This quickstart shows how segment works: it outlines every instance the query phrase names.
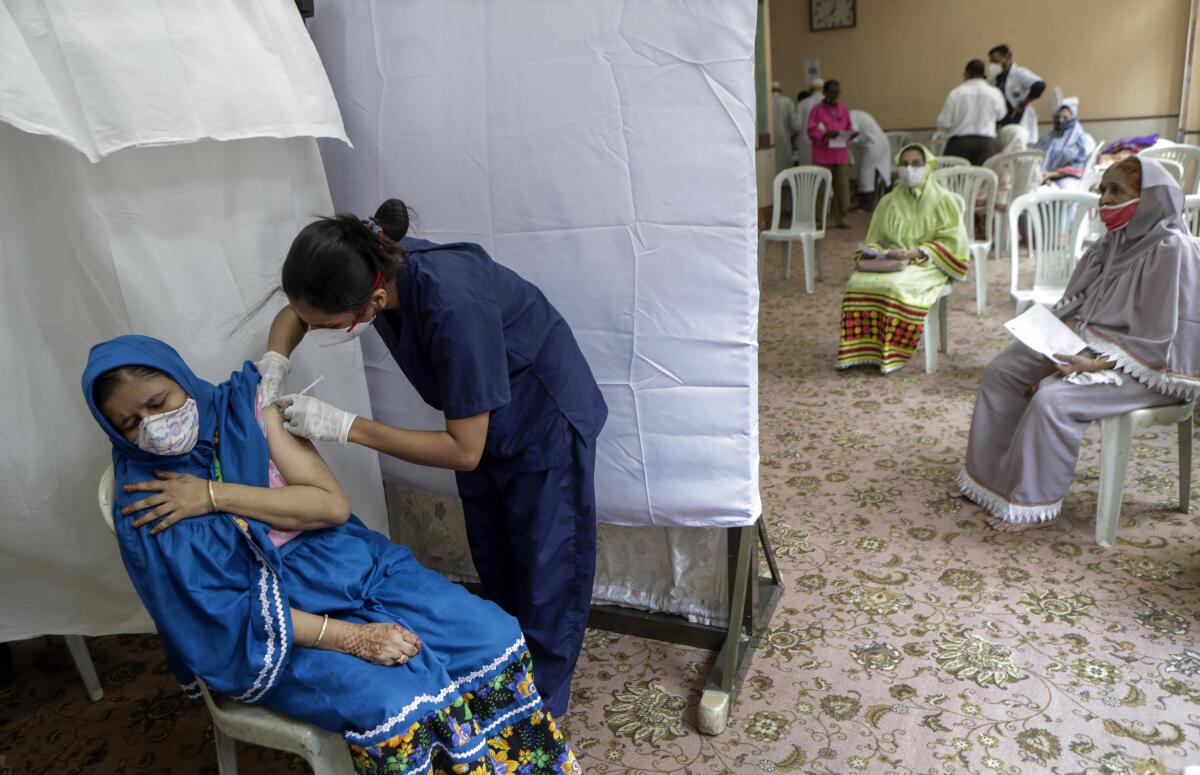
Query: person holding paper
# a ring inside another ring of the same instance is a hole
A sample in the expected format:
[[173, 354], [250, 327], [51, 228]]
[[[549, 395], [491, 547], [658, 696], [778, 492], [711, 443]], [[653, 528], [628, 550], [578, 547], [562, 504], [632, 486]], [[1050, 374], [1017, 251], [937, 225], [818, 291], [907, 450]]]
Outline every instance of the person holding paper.
[[1109, 168], [1101, 182], [1100, 216], [1109, 230], [1080, 260], [1052, 314], [1076, 332], [1087, 348], [1081, 353], [1055, 353], [1053, 361], [1017, 341], [985, 367], [973, 415], [965, 463], [951, 496], [968, 498], [988, 511], [988, 525], [1007, 532], [1049, 525], [1059, 516], [1078, 458], [1080, 440], [1091, 421], [1138, 409], [1200, 398], [1200, 247], [1181, 217], [1183, 192], [1166, 169], [1151, 159], [1131, 157]]
[[860, 365], [876, 366], [886, 375], [902, 367], [911, 358], [922, 335], [925, 317], [947, 282], [965, 280], [969, 259], [968, 239], [958, 205], [932, 176], [937, 160], [926, 147], [916, 144], [905, 147], [897, 157], [899, 186], [883, 197], [874, 211], [856, 271], [851, 276], [842, 307], [841, 333], [836, 368], [843, 369]]
[[847, 216], [850, 206], [849, 177], [849, 140], [854, 134], [850, 114], [845, 105], [839, 102], [840, 84], [837, 80], [825, 81], [823, 89], [824, 99], [810, 109], [807, 125], [807, 133], [812, 143], [812, 162], [829, 170], [833, 180], [833, 212], [832, 225], [836, 228], [848, 228]]

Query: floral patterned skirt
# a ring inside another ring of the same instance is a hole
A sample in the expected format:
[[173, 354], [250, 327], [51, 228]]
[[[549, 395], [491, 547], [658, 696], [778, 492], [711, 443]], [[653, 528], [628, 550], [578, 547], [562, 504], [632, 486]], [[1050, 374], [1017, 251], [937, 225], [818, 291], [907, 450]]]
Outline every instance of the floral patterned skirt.
[[[531, 656], [527, 652], [476, 691], [463, 693], [451, 704], [414, 723], [403, 733], [372, 746], [349, 745], [357, 772], [419, 775], [575, 775], [583, 772], [562, 732], [558, 730], [552, 717], [543, 709], [521, 713], [533, 681]], [[477, 746], [468, 746], [472, 737], [480, 740]], [[449, 752], [449, 747], [457, 751], [453, 757]], [[463, 754], [464, 750], [478, 755]]]
[[912, 357], [922, 336], [926, 316], [947, 281], [946, 275], [932, 265], [910, 265], [900, 272], [890, 273], [853, 272], [843, 301], [840, 336], [836, 367], [840, 369], [861, 365], [878, 366], [884, 374], [900, 369]]

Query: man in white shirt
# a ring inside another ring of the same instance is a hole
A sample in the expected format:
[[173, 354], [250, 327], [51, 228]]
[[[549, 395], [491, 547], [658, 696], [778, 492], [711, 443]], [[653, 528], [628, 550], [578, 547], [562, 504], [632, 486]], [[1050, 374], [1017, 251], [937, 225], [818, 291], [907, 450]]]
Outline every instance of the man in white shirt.
[[1046, 85], [1043, 79], [1028, 68], [1016, 64], [1011, 51], [1007, 45], [1001, 43], [989, 50], [989, 70], [993, 83], [1004, 95], [1008, 108], [1008, 114], [1000, 125], [1019, 124], [1024, 127], [1030, 141], [1040, 136], [1036, 112], [1032, 104], [1044, 93]]
[[986, 81], [984, 63], [977, 58], [967, 62], [963, 83], [954, 88], [948, 95], [937, 121], [938, 132], [948, 139], [943, 154], [967, 158], [974, 165], [981, 165], [990, 156], [998, 122], [1004, 119], [1008, 111], [1004, 96], [1001, 91]]

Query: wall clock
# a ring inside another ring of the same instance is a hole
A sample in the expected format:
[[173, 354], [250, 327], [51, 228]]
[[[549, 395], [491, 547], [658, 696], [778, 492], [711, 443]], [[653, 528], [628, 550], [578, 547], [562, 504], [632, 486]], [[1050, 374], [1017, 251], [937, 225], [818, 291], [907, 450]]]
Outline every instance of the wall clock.
[[856, 27], [856, 0], [810, 0], [810, 28], [813, 32], [839, 29]]

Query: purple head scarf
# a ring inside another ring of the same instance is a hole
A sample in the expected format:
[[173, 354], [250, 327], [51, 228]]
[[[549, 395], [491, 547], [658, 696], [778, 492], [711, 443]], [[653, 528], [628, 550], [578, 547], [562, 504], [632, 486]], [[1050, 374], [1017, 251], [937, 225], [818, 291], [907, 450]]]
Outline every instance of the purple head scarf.
[[1170, 174], [1154, 160], [1137, 157], [1142, 169], [1142, 188], [1137, 212], [1125, 227], [1105, 234], [1080, 260], [1054, 313], [1061, 319], [1077, 317], [1080, 321], [1079, 333], [1093, 351], [1116, 362], [1117, 367], [1155, 391], [1189, 400], [1200, 397], [1200, 246], [1182, 218], [1183, 192]]

